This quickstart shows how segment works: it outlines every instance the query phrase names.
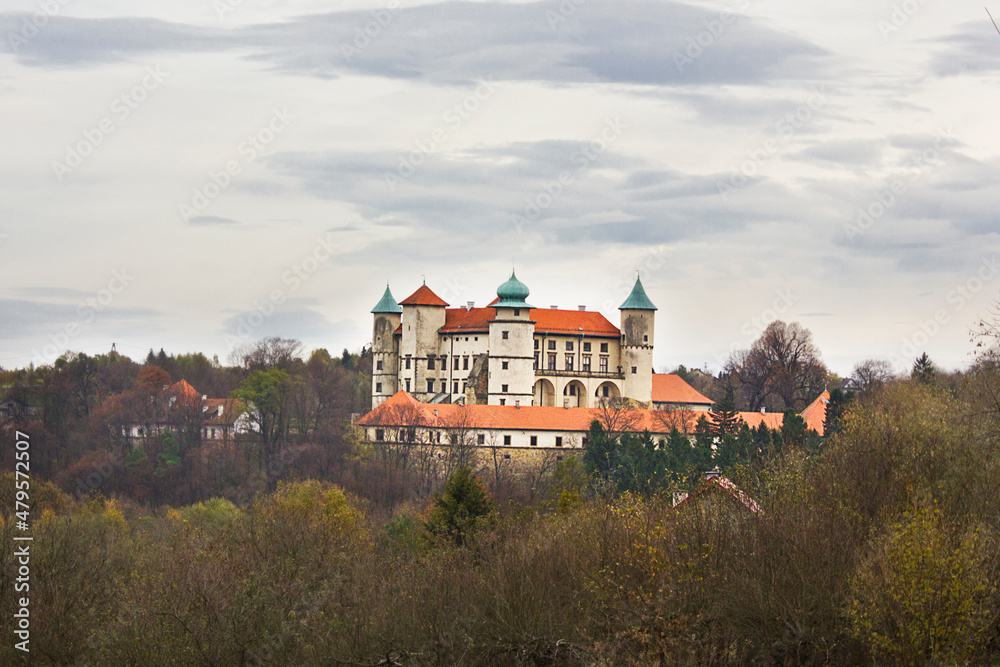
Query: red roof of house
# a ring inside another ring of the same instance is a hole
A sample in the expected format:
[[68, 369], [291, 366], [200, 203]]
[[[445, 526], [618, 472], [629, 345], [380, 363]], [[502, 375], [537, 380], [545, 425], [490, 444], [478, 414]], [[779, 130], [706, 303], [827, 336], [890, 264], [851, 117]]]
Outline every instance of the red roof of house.
[[[207, 399], [203, 410], [205, 417], [205, 425], [232, 425], [245, 409], [245, 403], [238, 399]], [[218, 414], [221, 406], [222, 414]]]
[[663, 374], [653, 373], [652, 378], [652, 402], [699, 404], [711, 405], [713, 401], [696, 390], [678, 375], [674, 374]]
[[763, 511], [757, 503], [740, 489], [731, 481], [727, 478], [722, 476], [717, 476], [708, 480], [686, 498], [674, 507], [678, 510], [699, 497], [713, 489], [717, 489], [727, 497], [731, 499], [754, 514], [762, 514]]
[[401, 301], [398, 305], [444, 306], [448, 306], [449, 304], [436, 295], [432, 290], [425, 285], [423, 285], [408, 297]]
[[821, 436], [824, 435], [824, 430], [826, 415], [826, 407], [830, 399], [830, 395], [829, 391], [825, 391], [800, 413], [806, 423], [807, 428], [814, 430]]
[[201, 398], [201, 394], [185, 380], [181, 380], [169, 386], [167, 390], [170, 393], [178, 397], [187, 400], [197, 400]]
[[[530, 309], [529, 318], [535, 322], [535, 332], [540, 333], [576, 335], [580, 334], [605, 337], [620, 337], [620, 330], [598, 312], [588, 311], [548, 309]], [[490, 320], [497, 316], [493, 307], [447, 309], [445, 325], [440, 329], [440, 333], [488, 332]]]
[[739, 412], [740, 418], [751, 428], [757, 428], [761, 422], [765, 423], [768, 428], [773, 429], [780, 429], [783, 422], [783, 413], [779, 412], [770, 412], [766, 413], [756, 412]]

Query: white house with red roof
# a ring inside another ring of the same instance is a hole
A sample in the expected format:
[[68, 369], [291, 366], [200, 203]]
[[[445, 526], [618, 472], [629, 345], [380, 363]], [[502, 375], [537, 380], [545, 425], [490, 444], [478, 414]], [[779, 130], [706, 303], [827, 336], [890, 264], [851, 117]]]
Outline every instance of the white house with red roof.
[[[603, 398], [629, 398], [644, 404], [655, 403], [710, 406], [711, 402], [677, 377], [654, 384], [652, 368], [655, 310], [639, 279], [620, 309], [620, 323], [618, 327], [598, 312], [579, 309], [537, 308], [527, 303], [529, 289], [513, 275], [497, 289], [497, 298], [485, 307], [451, 307], [425, 284], [397, 304], [388, 286], [373, 312], [373, 408], [401, 390], [426, 403], [482, 403], [501, 406], [593, 407]], [[680, 388], [684, 400], [673, 401], [671, 392]]]

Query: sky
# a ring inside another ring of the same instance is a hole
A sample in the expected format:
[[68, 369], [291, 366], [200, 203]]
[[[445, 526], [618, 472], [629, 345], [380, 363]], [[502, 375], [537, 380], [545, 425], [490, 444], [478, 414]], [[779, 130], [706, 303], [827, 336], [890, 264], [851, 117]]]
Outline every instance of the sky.
[[981, 2], [741, 0], [701, 3], [573, 0], [538, 2], [322, 2], [311, 0], [4, 0], [0, 14], [0, 368], [51, 363], [67, 350], [102, 354], [112, 348], [141, 361], [149, 349], [204, 353], [225, 363], [235, 346], [265, 336], [296, 338], [308, 349], [357, 350], [371, 341], [372, 309], [388, 283], [398, 301], [425, 283], [451, 305], [487, 304], [515, 267], [535, 306], [598, 309], [614, 323], [637, 275], [657, 308], [654, 366], [720, 369], [732, 351], [750, 346], [771, 319], [807, 326], [828, 367], [845, 377], [864, 358], [888, 359], [904, 371], [923, 350], [945, 369], [971, 363], [970, 331], [1000, 297], [999, 129], [1000, 36]]

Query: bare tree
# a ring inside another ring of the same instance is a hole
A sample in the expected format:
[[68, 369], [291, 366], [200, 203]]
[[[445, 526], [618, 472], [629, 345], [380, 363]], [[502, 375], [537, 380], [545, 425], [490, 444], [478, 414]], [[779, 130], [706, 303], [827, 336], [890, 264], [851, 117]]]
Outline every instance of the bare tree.
[[293, 362], [299, 358], [303, 347], [300, 341], [293, 339], [283, 339], [276, 336], [238, 345], [229, 355], [229, 360], [232, 365], [242, 368], [244, 371], [263, 370], [276, 367], [288, 371]]
[[631, 408], [628, 398], [607, 398], [599, 402], [597, 409], [597, 419], [610, 438], [616, 439], [623, 433], [636, 430], [640, 419], [639, 413]]
[[730, 361], [730, 366], [742, 385], [751, 410], [759, 410], [770, 399], [779, 398], [784, 409], [802, 409], [824, 390], [829, 372], [820, 359], [820, 353], [813, 343], [811, 332], [797, 323], [788, 324], [779, 320], [771, 322], [745, 355], [737, 354]]
[[851, 381], [857, 391], [864, 395], [872, 393], [889, 383], [896, 376], [891, 363], [885, 360], [867, 359], [856, 364], [851, 374]]

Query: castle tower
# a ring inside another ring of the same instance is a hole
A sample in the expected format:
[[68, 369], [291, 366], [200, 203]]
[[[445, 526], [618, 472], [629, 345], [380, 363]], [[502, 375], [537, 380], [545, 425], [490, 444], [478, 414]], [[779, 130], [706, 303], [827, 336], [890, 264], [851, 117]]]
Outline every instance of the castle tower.
[[512, 271], [511, 278], [497, 289], [498, 301], [491, 305], [497, 313], [489, 323], [488, 392], [488, 405], [530, 406], [532, 402], [534, 377], [533, 365], [534, 361], [533, 344], [535, 322], [530, 319], [531, 306], [524, 301], [530, 293], [526, 285], [520, 282]]
[[445, 325], [447, 304], [424, 284], [419, 289], [400, 303], [402, 310], [401, 324], [402, 332], [398, 361], [400, 388], [409, 392], [419, 401], [428, 402], [439, 393], [447, 391], [447, 381], [440, 378], [440, 341], [439, 330]]
[[395, 302], [388, 285], [381, 299], [372, 310], [374, 321], [372, 344], [373, 357], [372, 408], [375, 408], [398, 390], [398, 351], [394, 336], [394, 333], [401, 321], [402, 308]]
[[638, 277], [630, 295], [619, 308], [621, 312], [621, 363], [624, 376], [623, 385], [623, 396], [645, 403], [651, 401], [652, 379], [652, 358], [654, 334], [654, 321], [656, 308], [645, 293], [641, 281]]

